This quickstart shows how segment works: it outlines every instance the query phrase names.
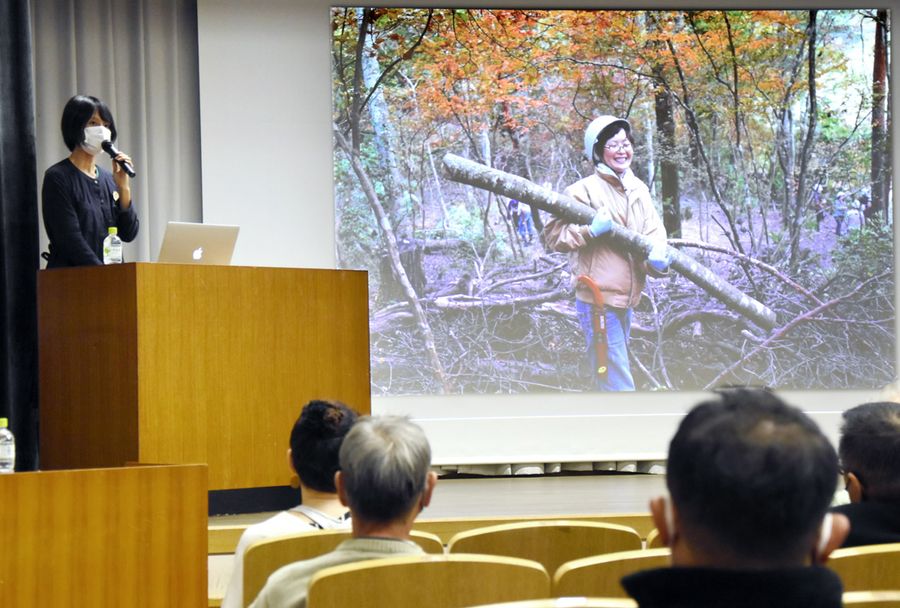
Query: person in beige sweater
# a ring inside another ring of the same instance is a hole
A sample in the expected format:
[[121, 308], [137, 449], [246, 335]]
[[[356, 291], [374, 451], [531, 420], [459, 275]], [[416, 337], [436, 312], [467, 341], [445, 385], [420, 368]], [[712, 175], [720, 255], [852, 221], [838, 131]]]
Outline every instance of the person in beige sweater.
[[[603, 301], [607, 358], [606, 365], [598, 361], [594, 333], [593, 307], [597, 304], [589, 287], [584, 282], [575, 282], [576, 310], [586, 342], [589, 361], [597, 390], [614, 391], [631, 391], [635, 388], [628, 357], [628, 345], [633, 307], [639, 302], [647, 274], [665, 277], [670, 262], [664, 225], [654, 205], [648, 187], [630, 170], [634, 151], [631, 136], [631, 126], [626, 120], [606, 115], [593, 120], [585, 131], [585, 153], [595, 168], [593, 173], [568, 187], [564, 193], [594, 210], [594, 219], [590, 225], [573, 224], [558, 218], [551, 219], [545, 226], [544, 235], [546, 246], [556, 251], [569, 253], [573, 277], [585, 275], [598, 285]], [[606, 236], [614, 223], [644, 236], [654, 243], [646, 259], [625, 251]]]

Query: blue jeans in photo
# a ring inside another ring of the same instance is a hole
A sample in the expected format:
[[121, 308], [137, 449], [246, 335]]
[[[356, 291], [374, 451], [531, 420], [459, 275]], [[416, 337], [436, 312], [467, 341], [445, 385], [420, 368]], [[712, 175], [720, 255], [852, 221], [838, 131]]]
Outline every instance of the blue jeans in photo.
[[576, 299], [576, 310], [581, 328], [585, 337], [588, 358], [592, 372], [596, 390], [605, 391], [635, 391], [634, 381], [630, 369], [628, 354], [628, 341], [630, 334], [632, 310], [605, 306], [605, 312], [608, 350], [607, 375], [605, 379], [601, 379], [596, 373], [597, 366], [596, 353], [593, 337], [592, 305]]

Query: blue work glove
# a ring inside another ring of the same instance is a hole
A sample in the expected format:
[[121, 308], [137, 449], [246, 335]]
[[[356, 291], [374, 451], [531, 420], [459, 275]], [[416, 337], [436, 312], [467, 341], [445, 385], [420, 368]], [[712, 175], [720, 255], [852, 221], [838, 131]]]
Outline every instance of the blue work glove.
[[664, 242], [657, 242], [652, 247], [647, 257], [647, 262], [650, 267], [656, 271], [661, 273], [666, 272], [671, 262], [671, 258], [667, 244]]
[[612, 219], [611, 215], [606, 207], [600, 207], [597, 211], [589, 227], [589, 232], [593, 237], [597, 237], [609, 231], [612, 226]]

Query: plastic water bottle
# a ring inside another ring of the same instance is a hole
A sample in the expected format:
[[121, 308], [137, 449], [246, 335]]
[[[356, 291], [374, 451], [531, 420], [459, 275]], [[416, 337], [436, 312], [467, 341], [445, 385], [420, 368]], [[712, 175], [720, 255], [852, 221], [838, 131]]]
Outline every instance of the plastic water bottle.
[[13, 473], [15, 468], [15, 440], [13, 434], [8, 428], [8, 418], [0, 418], [0, 474], [9, 473]]
[[108, 228], [108, 235], [103, 242], [103, 260], [104, 264], [121, 264], [123, 261], [123, 247], [121, 239], [117, 235], [117, 227], [113, 226]]

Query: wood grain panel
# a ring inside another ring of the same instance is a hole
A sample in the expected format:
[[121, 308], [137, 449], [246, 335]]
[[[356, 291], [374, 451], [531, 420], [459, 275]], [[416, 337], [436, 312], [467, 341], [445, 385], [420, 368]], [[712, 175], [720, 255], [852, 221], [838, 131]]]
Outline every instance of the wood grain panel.
[[570, 520], [586, 522], [609, 523], [621, 525], [634, 529], [643, 540], [654, 527], [650, 513], [618, 513], [596, 514], [577, 514], [571, 515], [562, 513], [557, 515], [553, 514], [541, 516], [514, 516], [480, 517], [428, 518], [418, 518], [414, 525], [415, 529], [432, 533], [440, 537], [445, 544], [455, 535], [461, 532], [489, 526], [526, 522], [533, 522], [557, 520]]
[[131, 606], [140, 608], [204, 605], [206, 594], [206, 467], [202, 465], [54, 471], [0, 476], [0, 584], [4, 607], [68, 606], [79, 607]]
[[38, 273], [39, 360], [40, 380], [40, 445], [41, 467], [45, 469], [116, 466], [138, 458], [137, 393], [136, 294], [134, 264], [112, 266], [45, 270]]
[[838, 574], [842, 581], [845, 591], [900, 591], [900, 543], [879, 544], [844, 548], [833, 551], [825, 565]]
[[564, 563], [577, 559], [601, 554], [642, 549], [642, 539], [633, 529], [615, 524], [566, 520], [553, 521], [521, 522], [474, 529], [454, 535], [446, 549], [450, 553], [472, 553], [510, 556], [536, 561], [542, 564], [548, 573], [553, 572]]
[[[339, 399], [364, 412], [370, 411], [367, 288], [365, 272], [155, 264], [139, 266], [138, 293], [141, 460], [156, 462], [203, 461], [210, 465], [210, 489], [244, 488], [287, 484], [289, 476], [284, 457], [291, 428], [303, 403], [313, 398]], [[174, 428], [169, 421], [180, 420]]]
[[559, 567], [553, 577], [553, 595], [557, 597], [628, 597], [620, 582], [622, 577], [639, 571], [670, 566], [671, 551], [667, 549], [647, 549], [621, 552], [574, 560]]
[[[540, 564], [527, 560], [495, 556], [459, 554], [436, 556], [397, 557], [371, 560], [326, 568], [313, 575], [309, 585], [308, 608], [333, 608], [355, 606], [365, 606], [369, 608], [393, 608], [401, 606], [427, 606], [431, 608], [454, 608], [507, 601], [545, 598], [549, 596], [549, 577]], [[475, 580], [478, 584], [465, 584]]]

